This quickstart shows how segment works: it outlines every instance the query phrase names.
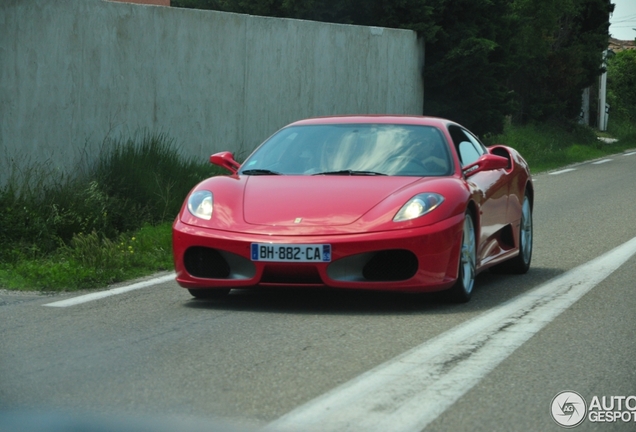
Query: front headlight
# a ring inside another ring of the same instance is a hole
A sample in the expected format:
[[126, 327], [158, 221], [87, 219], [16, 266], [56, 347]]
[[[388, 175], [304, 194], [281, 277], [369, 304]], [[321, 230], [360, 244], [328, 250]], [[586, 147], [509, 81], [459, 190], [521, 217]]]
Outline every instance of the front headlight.
[[213, 209], [213, 196], [211, 192], [207, 191], [196, 191], [189, 196], [188, 201], [188, 209], [192, 215], [206, 220], [210, 220], [212, 215]]
[[408, 201], [397, 213], [393, 219], [394, 222], [398, 222], [411, 220], [417, 218], [426, 214], [438, 207], [445, 199], [442, 195], [435, 193], [423, 193], [415, 196]]

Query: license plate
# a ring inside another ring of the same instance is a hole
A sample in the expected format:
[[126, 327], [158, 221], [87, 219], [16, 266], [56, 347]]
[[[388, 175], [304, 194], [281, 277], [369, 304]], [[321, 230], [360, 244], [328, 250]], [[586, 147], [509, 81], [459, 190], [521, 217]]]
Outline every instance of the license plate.
[[331, 245], [327, 244], [280, 244], [258, 243], [251, 243], [251, 257], [252, 261], [283, 262], [331, 262]]

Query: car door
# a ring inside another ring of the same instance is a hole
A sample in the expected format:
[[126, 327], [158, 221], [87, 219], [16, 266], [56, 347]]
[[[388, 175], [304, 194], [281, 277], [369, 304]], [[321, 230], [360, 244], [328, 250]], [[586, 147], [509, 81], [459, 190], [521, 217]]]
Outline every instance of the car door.
[[[473, 190], [473, 197], [479, 206], [478, 225], [478, 238], [477, 255], [478, 265], [486, 263], [503, 252], [498, 241], [507, 224], [507, 213], [509, 189], [508, 173], [501, 168], [500, 170], [480, 171], [466, 180]], [[477, 161], [480, 157], [488, 152], [485, 146], [471, 133], [465, 129], [458, 126], [450, 126], [449, 131], [456, 147], [462, 167], [469, 165]]]

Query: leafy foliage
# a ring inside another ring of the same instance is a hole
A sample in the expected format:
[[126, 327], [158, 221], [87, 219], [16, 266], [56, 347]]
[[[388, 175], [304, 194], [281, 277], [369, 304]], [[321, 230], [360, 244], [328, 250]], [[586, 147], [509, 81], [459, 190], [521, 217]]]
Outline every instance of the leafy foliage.
[[630, 120], [636, 122], [636, 50], [627, 50], [618, 53], [613, 57], [608, 60], [608, 79], [609, 97], [612, 109], [617, 114]]
[[524, 125], [515, 125], [508, 123], [501, 134], [487, 136], [484, 140], [487, 145], [493, 145], [499, 143], [504, 143], [518, 150], [529, 164], [534, 174], [535, 173], [558, 168], [608, 155], [616, 154], [634, 147], [634, 142], [621, 139], [618, 143], [606, 144], [598, 139], [594, 129], [574, 123], [565, 125], [558, 123], [532, 123]]
[[516, 66], [511, 76], [510, 87], [514, 92], [518, 105], [514, 113], [516, 122], [556, 120], [571, 120], [576, 118], [581, 109], [581, 93], [583, 89], [593, 84], [600, 74], [602, 53], [607, 48], [609, 21], [609, 14], [613, 9], [613, 5], [607, 0], [565, 0], [558, 2], [547, 0], [516, 0], [515, 5], [515, 12], [520, 23], [519, 30], [520, 39], [515, 41], [514, 56]]
[[437, 27], [433, 21], [434, 9], [446, 0], [396, 0], [389, 2], [382, 0], [344, 0], [337, 2], [326, 0], [172, 0], [171, 5], [175, 7], [181, 7], [207, 9], [264, 16], [293, 18], [335, 23], [379, 26], [410, 29], [417, 31], [429, 38], [433, 37]]
[[218, 174], [220, 170], [203, 161], [183, 157], [171, 139], [164, 135], [145, 134], [126, 140], [106, 140], [95, 163], [80, 162], [72, 175], [61, 174], [45, 164], [14, 165], [7, 183], [0, 188], [0, 287], [20, 289], [69, 290], [96, 287], [172, 268], [171, 245], [171, 224], [190, 189], [202, 179]]
[[139, 228], [139, 221], [144, 220], [154, 224], [173, 219], [178, 212], [185, 196], [194, 185], [203, 179], [217, 173], [217, 169], [207, 164], [183, 157], [172, 140], [165, 135], [159, 135], [146, 135], [125, 140], [114, 140], [106, 141], [96, 164], [93, 169], [94, 176], [103, 193], [110, 200], [109, 225], [117, 232], [124, 232]]
[[628, 141], [636, 145], [636, 51], [632, 50], [627, 50], [618, 53], [613, 57], [608, 60], [608, 102], [611, 106], [609, 125], [609, 130], [618, 138], [622, 141]]
[[441, 27], [433, 43], [428, 43], [426, 49], [424, 113], [449, 118], [462, 123], [477, 133], [499, 132], [503, 129], [504, 118], [512, 109], [512, 100], [506, 86], [506, 81], [510, 68], [506, 54], [515, 22], [509, 11], [510, 6], [508, 0], [491, 0], [475, 2], [471, 0], [459, 0], [446, 3], [436, 11], [435, 21]]
[[121, 235], [115, 240], [108, 239], [95, 232], [87, 234], [80, 233], [74, 236], [69, 245], [65, 245], [54, 252], [34, 259], [24, 258], [14, 263], [0, 263], [0, 287], [23, 290], [36, 289], [50, 291], [73, 290], [99, 287], [172, 268], [171, 241], [171, 223], [165, 223], [157, 226], [146, 225], [136, 231], [134, 235]]
[[78, 166], [72, 175], [61, 174], [43, 164], [35, 164], [21, 170], [15, 168], [9, 180], [0, 190], [0, 262], [16, 262], [23, 258], [43, 257], [55, 251], [61, 246], [70, 245], [81, 236], [93, 233], [102, 241], [106, 239], [116, 240], [124, 233], [139, 229], [145, 224], [153, 225], [173, 220], [179, 210], [184, 198], [192, 187], [201, 180], [218, 173], [218, 169], [202, 161], [184, 158], [169, 138], [164, 135], [143, 135], [130, 140], [106, 140], [96, 164]]
[[269, 16], [296, 18], [349, 24], [370, 25], [416, 30], [426, 41], [424, 114], [444, 116], [458, 121], [480, 134], [502, 132], [505, 117], [511, 115], [516, 123], [574, 120], [580, 111], [582, 90], [592, 84], [600, 72], [601, 54], [608, 43], [609, 13], [614, 9], [611, 0], [398, 0], [390, 2], [382, 0], [344, 0], [337, 2], [320, 0], [172, 0], [172, 6], [192, 7]]

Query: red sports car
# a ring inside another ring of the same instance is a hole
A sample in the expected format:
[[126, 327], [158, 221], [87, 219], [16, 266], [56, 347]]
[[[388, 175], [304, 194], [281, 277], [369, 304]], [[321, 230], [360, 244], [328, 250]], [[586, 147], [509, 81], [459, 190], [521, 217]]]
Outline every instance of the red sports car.
[[233, 288], [291, 287], [315, 287], [412, 292], [449, 291], [454, 301], [469, 301], [477, 273], [492, 266], [517, 273], [527, 273], [531, 261], [533, 236], [532, 213], [534, 190], [527, 163], [514, 149], [501, 145], [486, 148], [474, 135], [457, 123], [439, 118], [408, 116], [349, 116], [308, 119], [284, 127], [263, 143], [240, 165], [228, 151], [212, 155], [210, 161], [229, 170], [232, 175], [212, 177], [200, 183], [191, 191], [173, 225], [173, 247], [177, 282], [197, 298], [215, 298], [226, 294]]

